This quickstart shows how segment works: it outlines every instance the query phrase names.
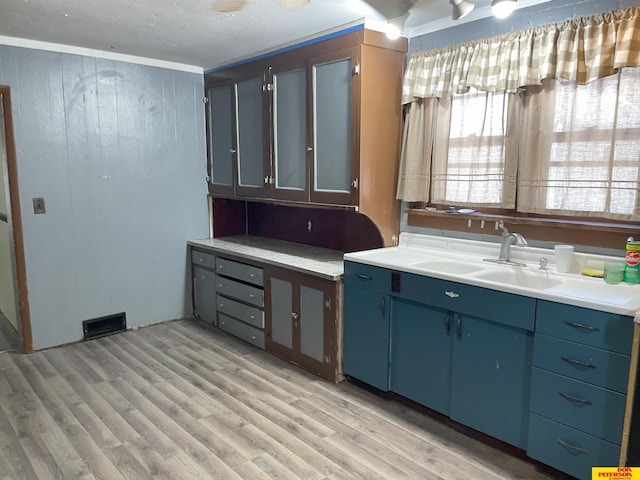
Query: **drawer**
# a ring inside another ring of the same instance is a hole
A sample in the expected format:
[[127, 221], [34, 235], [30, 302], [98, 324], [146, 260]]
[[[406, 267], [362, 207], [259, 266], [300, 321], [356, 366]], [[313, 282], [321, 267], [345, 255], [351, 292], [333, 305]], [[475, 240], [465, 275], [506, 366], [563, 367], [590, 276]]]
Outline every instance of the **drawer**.
[[264, 315], [263, 311], [257, 308], [246, 305], [225, 297], [217, 295], [216, 300], [216, 305], [217, 311], [240, 320], [257, 328], [264, 328]]
[[236, 320], [223, 314], [219, 314], [218, 325], [221, 330], [225, 331], [262, 349], [264, 349], [265, 339], [264, 332]]
[[386, 294], [390, 293], [391, 285], [391, 270], [385, 268], [346, 261], [344, 264], [344, 284], [354, 286], [368, 290]]
[[534, 343], [533, 364], [538, 367], [589, 383], [625, 394], [627, 390], [630, 364], [630, 357], [628, 356], [589, 346], [541, 334], [536, 332]]
[[216, 259], [215, 255], [191, 248], [191, 255], [192, 263], [198, 265], [214, 269], [216, 268]]
[[532, 372], [530, 409], [533, 412], [617, 444], [621, 443], [626, 396], [615, 392], [534, 367]]
[[393, 294], [407, 299], [441, 308], [447, 310], [485, 319], [530, 331], [534, 331], [536, 299], [532, 298], [458, 283], [415, 274], [401, 273], [401, 292]]
[[255, 287], [219, 276], [216, 276], [216, 291], [226, 296], [231, 297], [259, 307], [264, 307], [264, 297], [262, 289]]
[[530, 419], [527, 453], [530, 457], [564, 472], [583, 480], [591, 480], [592, 466], [617, 466], [619, 462], [620, 447], [611, 443], [567, 426], [532, 413]]
[[263, 286], [263, 269], [259, 267], [238, 262], [218, 257], [216, 263], [216, 271], [219, 275], [223, 275], [242, 281], [256, 285]]
[[536, 325], [537, 332], [623, 354], [630, 355], [631, 349], [633, 325], [633, 319], [629, 317], [578, 307], [546, 301], [538, 301], [538, 307]]

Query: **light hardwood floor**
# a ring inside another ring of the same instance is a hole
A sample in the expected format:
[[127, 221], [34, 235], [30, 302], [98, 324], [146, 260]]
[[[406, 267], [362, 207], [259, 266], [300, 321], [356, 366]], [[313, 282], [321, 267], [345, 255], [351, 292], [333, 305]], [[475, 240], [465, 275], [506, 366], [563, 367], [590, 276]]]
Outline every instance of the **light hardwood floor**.
[[554, 473], [478, 441], [436, 419], [396, 401], [386, 400], [346, 381], [336, 386], [314, 377], [240, 341], [193, 320], [181, 320], [28, 355], [0, 353], [0, 480], [45, 479], [250, 479], [444, 479], [477, 480], [518, 479], [535, 480], [557, 478]]

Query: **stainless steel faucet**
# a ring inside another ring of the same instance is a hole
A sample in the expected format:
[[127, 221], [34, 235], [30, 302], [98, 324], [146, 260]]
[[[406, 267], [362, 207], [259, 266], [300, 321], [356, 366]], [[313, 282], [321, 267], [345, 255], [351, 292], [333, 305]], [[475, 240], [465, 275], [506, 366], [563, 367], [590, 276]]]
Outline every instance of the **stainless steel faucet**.
[[517, 246], [527, 246], [528, 244], [525, 238], [520, 233], [510, 233], [504, 225], [503, 221], [500, 221], [498, 226], [502, 231], [501, 247], [498, 259], [484, 259], [484, 261], [515, 266], [526, 266], [526, 264], [511, 261], [510, 256], [511, 251], [510, 249], [513, 244]]

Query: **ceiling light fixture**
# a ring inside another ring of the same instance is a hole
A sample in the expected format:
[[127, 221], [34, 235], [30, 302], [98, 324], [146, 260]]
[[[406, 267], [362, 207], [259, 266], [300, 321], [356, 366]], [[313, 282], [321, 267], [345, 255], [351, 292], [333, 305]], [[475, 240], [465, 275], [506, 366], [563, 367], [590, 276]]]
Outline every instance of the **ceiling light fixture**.
[[406, 12], [406, 13], [398, 17], [388, 20], [387, 23], [385, 33], [388, 38], [394, 40], [398, 38], [403, 35], [406, 21], [410, 14], [410, 12]]
[[467, 15], [474, 9], [475, 5], [474, 3], [468, 0], [449, 0], [449, 2], [452, 6], [452, 20], [458, 20], [463, 17]]
[[492, 0], [491, 6], [493, 15], [497, 18], [502, 19], [508, 17], [513, 12], [517, 5], [517, 0]]

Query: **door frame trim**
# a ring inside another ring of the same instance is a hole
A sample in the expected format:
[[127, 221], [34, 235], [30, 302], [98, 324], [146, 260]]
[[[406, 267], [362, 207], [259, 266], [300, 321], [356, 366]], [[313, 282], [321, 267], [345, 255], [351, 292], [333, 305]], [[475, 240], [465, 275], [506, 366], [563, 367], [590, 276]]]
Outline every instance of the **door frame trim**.
[[25, 256], [19, 195], [17, 162], [12, 115], [10, 86], [0, 85], [0, 91], [2, 102], [4, 117], [7, 171], [6, 172], [9, 187], [10, 217], [13, 236], [13, 243], [15, 267], [15, 282], [17, 289], [16, 294], [18, 302], [18, 332], [20, 339], [23, 353], [33, 353], [33, 344], [28, 295]]

